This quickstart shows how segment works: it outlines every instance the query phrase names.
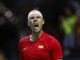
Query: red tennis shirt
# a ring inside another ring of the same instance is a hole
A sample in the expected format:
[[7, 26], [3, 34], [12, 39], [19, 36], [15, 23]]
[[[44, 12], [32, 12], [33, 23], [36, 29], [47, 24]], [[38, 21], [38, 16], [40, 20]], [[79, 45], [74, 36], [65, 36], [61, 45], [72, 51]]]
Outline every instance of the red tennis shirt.
[[20, 60], [56, 60], [63, 57], [62, 54], [62, 49], [60, 43], [53, 37], [44, 32], [43, 32], [40, 38], [38, 39], [34, 42], [30, 41], [30, 35], [21, 39], [19, 43], [19, 52]]

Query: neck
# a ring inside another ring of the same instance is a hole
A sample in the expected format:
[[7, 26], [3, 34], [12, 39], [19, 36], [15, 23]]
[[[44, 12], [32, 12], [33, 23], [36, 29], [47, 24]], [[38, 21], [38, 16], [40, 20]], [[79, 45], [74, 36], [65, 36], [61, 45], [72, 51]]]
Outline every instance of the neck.
[[37, 33], [32, 32], [31, 40], [34, 41], [35, 41], [39, 38], [41, 37], [43, 31], [41, 31]]

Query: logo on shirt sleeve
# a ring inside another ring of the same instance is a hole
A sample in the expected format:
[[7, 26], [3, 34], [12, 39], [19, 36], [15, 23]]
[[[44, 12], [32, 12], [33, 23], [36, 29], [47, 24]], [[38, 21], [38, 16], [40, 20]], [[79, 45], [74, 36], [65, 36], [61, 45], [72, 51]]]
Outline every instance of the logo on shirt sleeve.
[[23, 51], [27, 50], [27, 48], [24, 48]]
[[44, 48], [44, 46], [42, 45], [38, 45], [38, 48]]

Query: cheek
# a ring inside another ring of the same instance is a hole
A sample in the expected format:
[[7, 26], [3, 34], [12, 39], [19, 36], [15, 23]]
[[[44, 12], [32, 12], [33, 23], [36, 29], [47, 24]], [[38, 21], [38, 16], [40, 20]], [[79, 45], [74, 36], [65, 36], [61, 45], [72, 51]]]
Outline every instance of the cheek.
[[39, 23], [42, 28], [43, 22], [43, 21], [42, 21]]
[[34, 24], [33, 23], [33, 21], [30, 21], [30, 25]]
[[44, 23], [44, 21], [42, 19], [41, 22], [42, 26]]
[[33, 22], [32, 24], [32, 21], [29, 21], [28, 24], [28, 26], [32, 26]]

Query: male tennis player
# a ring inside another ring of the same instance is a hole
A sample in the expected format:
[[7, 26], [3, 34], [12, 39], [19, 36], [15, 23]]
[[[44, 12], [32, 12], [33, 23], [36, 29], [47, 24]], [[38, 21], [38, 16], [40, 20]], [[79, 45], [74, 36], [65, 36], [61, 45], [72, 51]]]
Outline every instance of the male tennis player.
[[63, 60], [62, 51], [62, 49], [60, 43], [53, 37], [44, 32], [42, 29], [44, 22], [42, 13], [38, 10], [35, 9], [35, 10], [30, 11], [28, 15], [28, 25], [32, 31], [32, 34], [28, 36], [21, 39], [19, 43], [19, 52], [20, 60]]

